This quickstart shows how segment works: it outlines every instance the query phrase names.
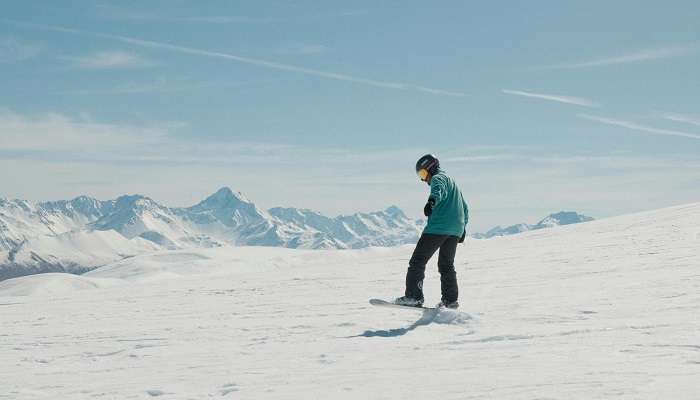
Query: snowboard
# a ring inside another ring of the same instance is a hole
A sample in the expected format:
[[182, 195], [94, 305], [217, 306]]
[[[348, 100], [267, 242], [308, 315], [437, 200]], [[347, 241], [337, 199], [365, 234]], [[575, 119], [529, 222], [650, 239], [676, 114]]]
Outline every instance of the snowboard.
[[369, 302], [372, 305], [382, 307], [396, 308], [405, 309], [410, 309], [423, 311], [428, 310], [437, 310], [433, 307], [426, 307], [422, 306], [418, 307], [414, 306], [399, 305], [394, 303], [379, 299], [370, 299]]

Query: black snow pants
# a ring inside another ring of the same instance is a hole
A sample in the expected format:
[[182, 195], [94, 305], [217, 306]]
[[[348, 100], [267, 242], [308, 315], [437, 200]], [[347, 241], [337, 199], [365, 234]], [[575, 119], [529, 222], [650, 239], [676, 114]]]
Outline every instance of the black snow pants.
[[441, 277], [441, 287], [442, 301], [446, 303], [453, 302], [458, 300], [458, 287], [454, 262], [457, 245], [460, 238], [455, 236], [429, 234], [423, 233], [420, 238], [409, 262], [409, 266], [406, 277], [406, 287], [405, 296], [416, 299], [424, 299], [422, 290], [426, 264], [429, 260], [439, 248], [438, 267]]

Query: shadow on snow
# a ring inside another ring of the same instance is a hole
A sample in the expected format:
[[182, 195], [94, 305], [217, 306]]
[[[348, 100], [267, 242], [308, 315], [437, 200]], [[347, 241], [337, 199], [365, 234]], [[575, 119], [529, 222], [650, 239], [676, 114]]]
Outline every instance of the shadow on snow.
[[402, 336], [415, 329], [421, 326], [428, 325], [432, 323], [443, 324], [466, 324], [474, 319], [468, 314], [452, 310], [438, 309], [423, 310], [422, 318], [420, 318], [408, 327], [385, 330], [368, 330], [358, 335], [349, 336], [348, 338], [363, 337], [393, 337]]

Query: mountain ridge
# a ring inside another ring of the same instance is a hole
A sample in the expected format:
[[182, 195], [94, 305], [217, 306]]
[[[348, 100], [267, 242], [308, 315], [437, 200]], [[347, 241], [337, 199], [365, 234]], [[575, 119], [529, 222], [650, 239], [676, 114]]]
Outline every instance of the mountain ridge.
[[[32, 272], [79, 272], [96, 267], [101, 261], [116, 261], [125, 256], [131, 256], [150, 251], [231, 246], [268, 246], [311, 249], [348, 249], [375, 246], [392, 246], [416, 242], [422, 228], [421, 220], [411, 220], [395, 205], [379, 211], [328, 217], [314, 210], [278, 207], [265, 210], [258, 207], [244, 195], [227, 187], [223, 187], [203, 200], [189, 207], [167, 207], [141, 194], [122, 195], [112, 200], [103, 201], [87, 196], [79, 196], [73, 199], [41, 202], [0, 199], [0, 280], [21, 274], [23, 267]], [[117, 232], [120, 238], [109, 236], [118, 244], [113, 248], [102, 245], [100, 254], [96, 254], [90, 249], [79, 249], [81, 243], [105, 243], [105, 236], [101, 232]]]
[[[356, 249], [376, 246], [387, 247], [417, 242], [425, 221], [421, 219], [410, 219], [399, 207], [392, 205], [382, 210], [330, 217], [312, 209], [288, 207], [275, 207], [265, 210], [258, 207], [244, 195], [227, 187], [223, 187], [190, 207], [169, 207], [141, 194], [123, 195], [111, 200], [99, 200], [85, 195], [69, 200], [36, 202], [14, 199], [0, 199], [0, 280], [27, 274], [47, 272], [61, 272], [82, 273], [106, 263], [154, 251], [233, 246], [266, 246], [311, 249]], [[483, 234], [470, 235], [475, 238], [487, 238], [588, 221], [593, 219], [574, 212], [563, 211], [548, 216], [533, 225], [519, 224], [504, 228], [496, 227]]]
[[544, 229], [559, 226], [568, 225], [592, 221], [595, 219], [572, 211], [559, 211], [561, 212], [551, 214], [541, 220], [537, 223], [532, 225], [524, 223], [517, 224], [506, 227], [497, 226], [484, 233], [477, 233], [470, 236], [478, 239], [486, 239], [499, 236], [507, 236], [530, 231]]

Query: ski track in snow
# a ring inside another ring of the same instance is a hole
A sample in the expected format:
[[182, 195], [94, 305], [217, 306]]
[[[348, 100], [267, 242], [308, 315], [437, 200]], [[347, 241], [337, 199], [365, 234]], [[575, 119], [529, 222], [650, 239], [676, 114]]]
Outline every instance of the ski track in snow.
[[[488, 240], [471, 240], [456, 253], [461, 309], [423, 312], [374, 307], [366, 302], [371, 297], [390, 298], [402, 295], [405, 270], [413, 247], [351, 251], [308, 251], [268, 248], [241, 248], [167, 252], [120, 261], [75, 279], [58, 274], [40, 279], [25, 277], [12, 283], [13, 297], [3, 290], [9, 281], [0, 283], [0, 350], [0, 399], [199, 399], [206, 398], [295, 399], [320, 398], [359, 399], [431, 398], [450, 399], [698, 399], [700, 388], [700, 204], [696, 204]], [[434, 259], [426, 271], [425, 292], [428, 301], [439, 302], [439, 277]]]

